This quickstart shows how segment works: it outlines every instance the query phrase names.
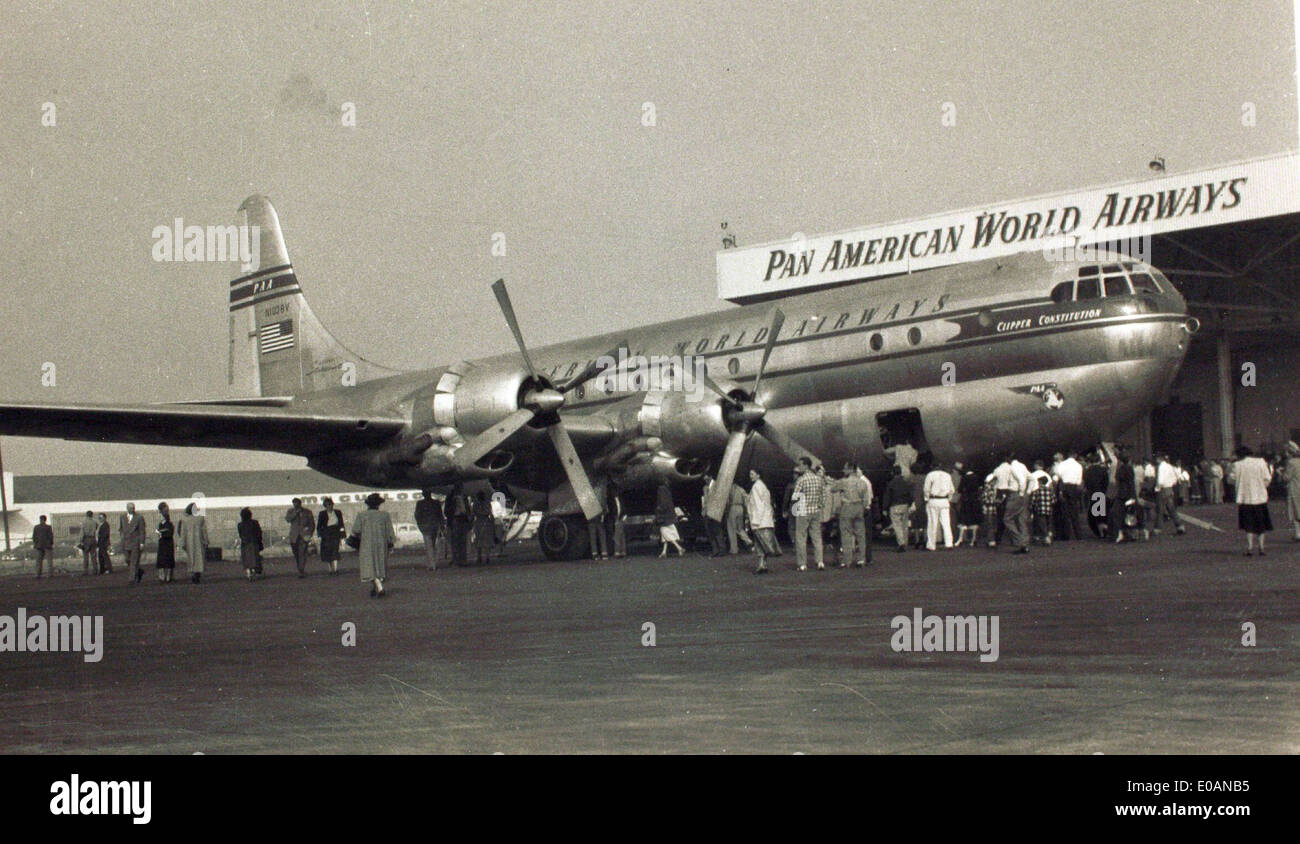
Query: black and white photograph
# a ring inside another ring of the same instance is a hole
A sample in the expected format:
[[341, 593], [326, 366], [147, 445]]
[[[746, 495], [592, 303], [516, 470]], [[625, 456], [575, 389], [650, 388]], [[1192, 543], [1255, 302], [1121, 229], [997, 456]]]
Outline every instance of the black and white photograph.
[[[418, 0], [29, 2], [7, 3], [0, 35], [0, 204], [4, 274], [0, 327], [0, 757], [232, 757], [453, 756], [1266, 757], [1300, 752], [1300, 107], [1294, 2], [917, 2], [422, 2]], [[1127, 775], [1108, 761], [1117, 783], [1089, 813], [1199, 817], [1229, 829], [1261, 792], [1245, 765]], [[80, 774], [37, 784], [43, 816], [120, 814], [148, 823], [148, 792]], [[151, 785], [156, 803], [186, 763], [175, 758]]]

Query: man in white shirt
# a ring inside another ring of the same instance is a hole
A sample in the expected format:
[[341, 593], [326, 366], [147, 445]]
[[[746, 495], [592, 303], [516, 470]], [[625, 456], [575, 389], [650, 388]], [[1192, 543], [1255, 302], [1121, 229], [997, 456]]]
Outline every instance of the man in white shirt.
[[1063, 529], [1061, 540], [1077, 540], [1083, 537], [1084, 490], [1083, 481], [1083, 467], [1074, 453], [1064, 458], [1058, 452], [1052, 472], [1058, 480], [1063, 513], [1060, 522]]
[[[996, 485], [999, 490], [1005, 490], [1003, 521], [1006, 531], [1010, 536], [1009, 542], [1017, 549], [1012, 553], [1019, 554], [1028, 554], [1029, 547], [1028, 501], [1027, 497], [1030, 485], [1029, 471], [1025, 465], [1017, 459], [1013, 453], [1008, 453], [1004, 462], [995, 472]], [[1000, 477], [997, 473], [1005, 467]]]
[[923, 490], [926, 507], [927, 521], [927, 550], [936, 551], [937, 533], [942, 530], [945, 548], [950, 550], [953, 544], [950, 511], [950, 499], [955, 491], [951, 476], [948, 472], [937, 466], [925, 476]]
[[1156, 468], [1156, 491], [1157, 501], [1155, 529], [1159, 533], [1167, 520], [1174, 524], [1177, 534], [1181, 535], [1186, 532], [1178, 516], [1176, 498], [1176, 490], [1179, 480], [1179, 474], [1166, 453], [1161, 453], [1158, 457], [1159, 462]]

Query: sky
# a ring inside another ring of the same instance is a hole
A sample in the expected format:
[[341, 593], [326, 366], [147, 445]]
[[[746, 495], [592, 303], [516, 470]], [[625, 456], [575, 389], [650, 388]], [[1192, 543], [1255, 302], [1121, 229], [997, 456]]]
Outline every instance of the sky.
[[[730, 307], [717, 298], [714, 260], [724, 220], [742, 245], [837, 230], [1140, 177], [1155, 154], [1174, 173], [1298, 148], [1293, 15], [1290, 2], [1030, 2], [659, 3], [175, 2], [10, 2], [0, 31], [0, 279], [0, 401], [149, 402], [226, 397], [226, 283], [240, 273], [233, 264], [154, 261], [152, 230], [180, 216], [188, 225], [231, 225], [245, 196], [265, 192], [276, 205], [298, 277], [318, 317], [346, 345], [368, 359], [417, 370], [514, 348], [488, 285], [504, 276], [530, 346]], [[298, 467], [301, 458], [243, 452], [96, 444], [2, 437], [4, 468], [24, 474]], [[504, 235], [505, 255], [493, 255], [495, 233]]]

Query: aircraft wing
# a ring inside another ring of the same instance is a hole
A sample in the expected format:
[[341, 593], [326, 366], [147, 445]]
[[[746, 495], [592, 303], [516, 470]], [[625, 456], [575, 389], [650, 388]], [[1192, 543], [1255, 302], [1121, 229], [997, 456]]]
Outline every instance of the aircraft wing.
[[309, 457], [322, 452], [379, 445], [403, 430], [407, 420], [392, 417], [317, 415], [280, 407], [236, 403], [228, 404], [165, 404], [149, 405], [0, 403], [0, 435], [24, 436], [153, 445], [213, 447], [277, 452]]

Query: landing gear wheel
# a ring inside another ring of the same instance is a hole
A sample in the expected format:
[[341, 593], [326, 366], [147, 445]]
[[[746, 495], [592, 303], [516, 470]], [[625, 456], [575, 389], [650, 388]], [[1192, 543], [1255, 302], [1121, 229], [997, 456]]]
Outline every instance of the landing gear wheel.
[[538, 530], [538, 536], [544, 555], [551, 560], [574, 560], [583, 558], [588, 555], [590, 538], [587, 526], [581, 516], [558, 516], [548, 515], [543, 518]]

